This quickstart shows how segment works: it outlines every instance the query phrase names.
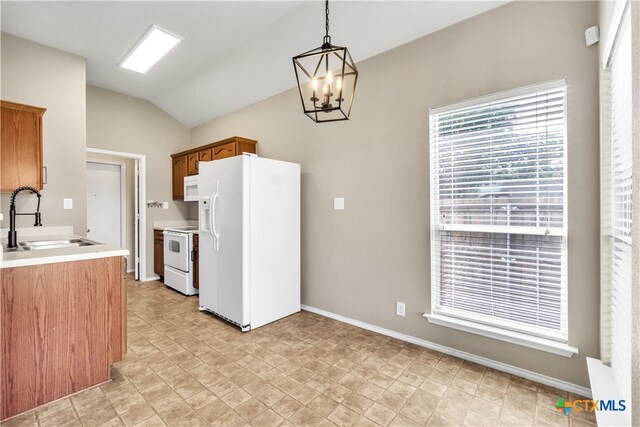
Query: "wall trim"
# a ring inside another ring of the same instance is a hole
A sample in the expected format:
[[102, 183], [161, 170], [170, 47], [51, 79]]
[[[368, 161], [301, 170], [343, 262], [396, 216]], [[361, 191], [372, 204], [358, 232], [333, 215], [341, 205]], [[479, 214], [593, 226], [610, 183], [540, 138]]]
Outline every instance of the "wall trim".
[[518, 367], [466, 352], [408, 335], [370, 324], [317, 308], [303, 304], [301, 304], [301, 309], [374, 332], [446, 354], [494, 369], [518, 376], [582, 396], [592, 398], [591, 390], [589, 388], [568, 382]]
[[143, 279], [141, 277], [140, 281], [142, 282], [145, 282], [156, 281], [160, 279], [160, 276], [158, 275], [152, 275], [154, 276], [149, 276]]

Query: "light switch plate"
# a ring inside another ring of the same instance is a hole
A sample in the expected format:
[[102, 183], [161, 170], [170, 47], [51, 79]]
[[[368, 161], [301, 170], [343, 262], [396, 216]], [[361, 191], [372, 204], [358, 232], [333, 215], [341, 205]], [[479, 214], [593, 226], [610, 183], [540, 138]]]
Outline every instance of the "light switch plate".
[[73, 200], [70, 198], [67, 198], [63, 199], [63, 207], [65, 210], [72, 209], [73, 209]]
[[334, 210], [344, 210], [345, 208], [345, 202], [344, 198], [334, 198]]

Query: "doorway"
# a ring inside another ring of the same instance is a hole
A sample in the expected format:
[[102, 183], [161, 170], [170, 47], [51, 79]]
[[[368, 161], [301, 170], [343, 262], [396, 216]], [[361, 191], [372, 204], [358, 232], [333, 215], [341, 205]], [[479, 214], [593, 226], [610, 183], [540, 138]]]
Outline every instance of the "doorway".
[[[102, 169], [108, 169], [107, 164], [114, 165], [130, 164], [120, 169], [121, 175], [123, 171], [126, 177], [127, 171], [133, 184], [122, 190], [120, 194], [126, 193], [125, 201], [120, 203], [120, 216], [115, 213], [115, 208], [111, 208], [111, 215], [123, 218], [122, 209], [128, 206], [131, 213], [131, 219], [128, 223], [129, 236], [133, 235], [131, 239], [133, 246], [130, 250], [128, 269], [134, 271], [135, 279], [140, 281], [155, 280], [156, 276], [147, 277], [146, 236], [146, 211], [145, 207], [146, 193], [146, 160], [144, 155], [140, 154], [92, 148], [86, 148], [88, 157], [87, 166], [90, 162], [103, 164]], [[121, 231], [119, 235], [122, 242], [126, 239], [127, 224], [124, 228], [125, 234]], [[87, 171], [87, 188], [89, 197], [90, 178], [89, 174], [93, 172]], [[113, 233], [112, 239], [118, 238], [118, 233]], [[111, 186], [115, 189], [115, 179], [112, 175], [113, 182]], [[86, 219], [90, 225], [89, 211]], [[91, 202], [88, 197], [87, 203], [88, 209]], [[98, 206], [103, 202], [96, 200]], [[107, 243], [111, 240], [103, 239]]]
[[[128, 243], [126, 238], [127, 234], [127, 203], [126, 178], [127, 172], [126, 163], [106, 160], [89, 159], [86, 165], [87, 199], [87, 238], [110, 245], [130, 249], [134, 249]], [[134, 266], [132, 253], [127, 257], [129, 266]]]

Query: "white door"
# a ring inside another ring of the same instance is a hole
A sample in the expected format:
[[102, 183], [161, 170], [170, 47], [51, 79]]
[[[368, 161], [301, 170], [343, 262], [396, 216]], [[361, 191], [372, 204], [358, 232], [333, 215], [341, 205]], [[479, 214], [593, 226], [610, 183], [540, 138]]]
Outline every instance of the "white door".
[[[124, 174], [124, 164], [87, 161], [87, 173], [86, 177], [87, 187], [87, 238], [102, 243], [119, 247], [125, 247], [124, 237], [123, 208]], [[129, 256], [128, 263], [131, 261]]]

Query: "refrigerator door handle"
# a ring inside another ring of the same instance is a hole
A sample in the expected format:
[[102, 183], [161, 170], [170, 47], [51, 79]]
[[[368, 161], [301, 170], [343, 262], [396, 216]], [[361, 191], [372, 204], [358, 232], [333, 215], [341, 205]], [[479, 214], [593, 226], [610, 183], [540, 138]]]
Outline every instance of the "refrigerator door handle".
[[214, 192], [209, 198], [209, 209], [207, 210], [209, 226], [206, 230], [214, 239], [215, 235], [213, 231], [213, 224], [212, 226], [213, 220], [213, 216], [212, 212], [213, 206], [213, 201], [216, 194]]
[[210, 212], [210, 219], [211, 223], [210, 228], [212, 235], [215, 239], [215, 250], [218, 251], [219, 249], [219, 235], [217, 231], [216, 224], [216, 205], [219, 194], [218, 189], [218, 183], [216, 180], [216, 192], [212, 196]]

